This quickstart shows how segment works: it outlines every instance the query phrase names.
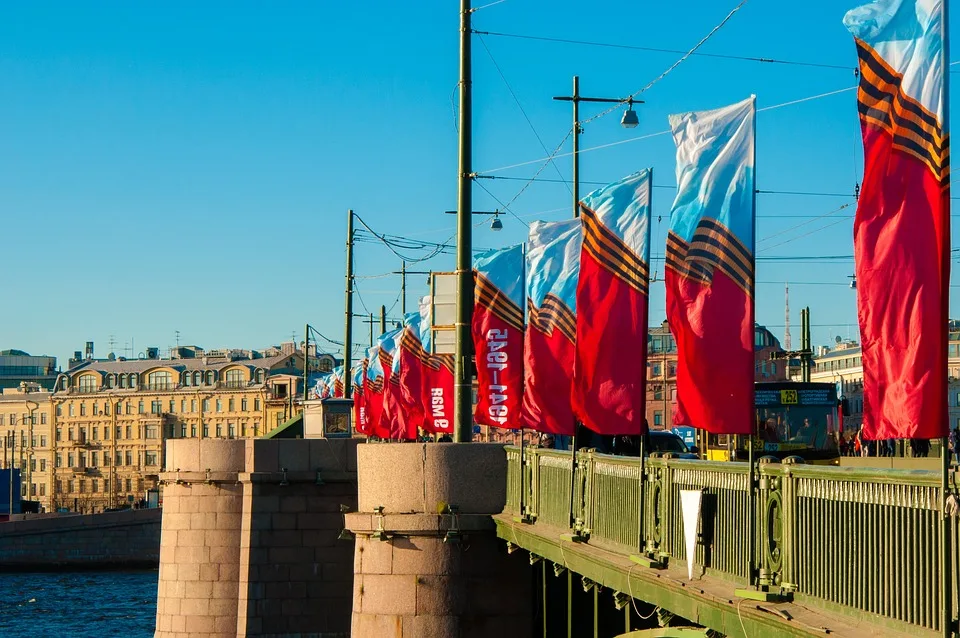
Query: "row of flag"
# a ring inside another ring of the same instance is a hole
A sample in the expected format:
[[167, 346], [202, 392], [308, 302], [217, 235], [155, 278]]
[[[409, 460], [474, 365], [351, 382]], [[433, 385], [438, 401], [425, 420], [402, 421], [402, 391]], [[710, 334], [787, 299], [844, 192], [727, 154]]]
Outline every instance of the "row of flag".
[[[939, 438], [947, 433], [946, 404], [947, 307], [949, 284], [949, 165], [943, 101], [945, 82], [943, 0], [879, 0], [849, 12], [843, 21], [855, 37], [861, 70], [858, 102], [865, 152], [865, 173], [855, 222], [854, 237], [864, 373], [864, 439]], [[645, 430], [652, 169], [645, 169], [587, 195], [580, 203], [577, 220], [533, 223], [526, 243], [485, 253], [476, 259], [473, 334], [478, 385], [475, 422], [489, 426], [573, 435], [577, 422], [604, 436], [640, 434]], [[677, 403], [673, 422], [718, 433], [749, 434], [754, 429], [755, 201], [755, 97], [723, 108], [669, 116], [677, 153], [677, 195], [671, 211], [664, 270], [667, 318], [677, 344]], [[387, 438], [414, 439], [419, 429], [433, 433], [452, 432], [453, 357], [430, 353], [430, 303], [428, 298], [400, 329], [382, 335], [355, 372], [355, 422], [359, 432]], [[334, 394], [344, 371], [331, 373], [323, 389]]]

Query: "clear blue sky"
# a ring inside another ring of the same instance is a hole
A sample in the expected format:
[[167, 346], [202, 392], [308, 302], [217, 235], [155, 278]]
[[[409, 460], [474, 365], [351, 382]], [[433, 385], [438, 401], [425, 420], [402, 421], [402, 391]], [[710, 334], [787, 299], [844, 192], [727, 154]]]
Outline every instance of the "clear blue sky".
[[[113, 334], [120, 352], [127, 343], [165, 348], [176, 340], [211, 347], [261, 347], [288, 339], [308, 322], [333, 339], [342, 339], [345, 210], [352, 208], [378, 231], [442, 242], [453, 232], [453, 217], [442, 214], [456, 206], [456, 134], [452, 99], [458, 75], [458, 1], [403, 2], [3, 3], [0, 7], [0, 196], [4, 213], [4, 310], [0, 315], [0, 346], [65, 357], [91, 339], [102, 357]], [[693, 56], [643, 95], [638, 129], [622, 130], [619, 111], [589, 124], [581, 140], [584, 148], [664, 131], [668, 113], [717, 107], [756, 93], [761, 108], [855, 85], [855, 48], [840, 19], [856, 1], [812, 0], [801, 8], [767, 0], [751, 0], [700, 51], [841, 65], [846, 69], [814, 68]], [[486, 36], [475, 38], [475, 169], [481, 172], [546, 156], [485, 50], [486, 43], [547, 147], [552, 150], [570, 129], [570, 106], [550, 98], [570, 92], [571, 76], [579, 74], [582, 94], [616, 98], [640, 89], [673, 63], [679, 55]], [[799, 338], [799, 307], [812, 306], [815, 344], [857, 335], [855, 294], [846, 286], [853, 260], [830, 263], [776, 263], [763, 257], [852, 255], [852, 208], [814, 221], [853, 197], [758, 196], [758, 320], [783, 335], [783, 281], [790, 281], [795, 341]], [[688, 50], [737, 4], [732, 0], [689, 0], [683, 3], [573, 2], [532, 3], [509, 0], [474, 13], [477, 30]], [[758, 115], [758, 187], [762, 190], [852, 193], [862, 165], [854, 91]], [[664, 135], [582, 154], [581, 180], [611, 181], [646, 166], [654, 167], [655, 190], [654, 253], [661, 255], [675, 180], [673, 141]], [[510, 207], [523, 220], [564, 218], [571, 207], [566, 184], [533, 183]], [[395, 271], [400, 262], [382, 247], [364, 242], [355, 252], [359, 276]], [[364, 303], [372, 310], [397, 299], [399, 277], [359, 280]], [[474, 245], [487, 248], [522, 241], [527, 228], [508, 214], [501, 233], [478, 227]], [[482, 183], [504, 203], [514, 198], [523, 181], [486, 180]], [[570, 179], [570, 157], [562, 157], [540, 177]], [[653, 285], [651, 323], [663, 319], [663, 285]], [[475, 186], [475, 209], [491, 210], [499, 205]], [[410, 277], [410, 303], [426, 291], [423, 276]], [[441, 257], [414, 268], [453, 269], [453, 257]], [[539, 163], [492, 174], [529, 178]], [[598, 107], [584, 104], [583, 117], [598, 113]], [[366, 326], [358, 322], [354, 333], [365, 339]]]

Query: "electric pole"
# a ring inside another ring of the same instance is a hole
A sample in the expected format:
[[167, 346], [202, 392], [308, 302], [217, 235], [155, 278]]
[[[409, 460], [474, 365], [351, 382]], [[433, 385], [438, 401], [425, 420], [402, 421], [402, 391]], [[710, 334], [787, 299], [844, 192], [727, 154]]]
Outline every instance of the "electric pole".
[[344, 373], [344, 397], [350, 397], [352, 379], [349, 371], [352, 365], [352, 330], [353, 308], [353, 251], [354, 235], [353, 220], [354, 214], [352, 208], [348, 213], [347, 239], [346, 248], [347, 252], [346, 261], [345, 302], [344, 362], [344, 370], [348, 372]]

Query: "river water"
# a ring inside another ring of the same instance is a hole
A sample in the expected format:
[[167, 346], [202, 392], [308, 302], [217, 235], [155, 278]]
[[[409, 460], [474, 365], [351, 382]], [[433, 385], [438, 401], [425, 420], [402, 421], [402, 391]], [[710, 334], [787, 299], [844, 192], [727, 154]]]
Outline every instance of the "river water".
[[0, 573], [0, 638], [26, 637], [37, 638], [99, 638], [105, 636], [122, 636], [126, 638], [151, 638], [154, 633], [158, 576], [157, 570], [143, 571], [8, 573]]

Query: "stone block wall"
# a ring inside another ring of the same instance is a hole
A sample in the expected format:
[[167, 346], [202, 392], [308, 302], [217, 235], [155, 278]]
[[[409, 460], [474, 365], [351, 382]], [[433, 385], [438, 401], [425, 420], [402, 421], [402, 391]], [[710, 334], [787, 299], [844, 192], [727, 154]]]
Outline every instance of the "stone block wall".
[[348, 636], [352, 585], [353, 542], [337, 540], [343, 525], [340, 504], [356, 507], [356, 440], [190, 440], [168, 441], [164, 490], [164, 508], [156, 638], [224, 638], [228, 636]]
[[496, 538], [490, 515], [501, 512], [505, 504], [506, 460], [502, 446], [477, 444], [366, 445], [359, 450], [359, 512], [347, 515], [347, 527], [356, 534], [352, 629], [352, 638], [528, 637], [531, 632], [530, 600], [531, 592], [530, 570], [523, 556], [507, 554], [504, 544]]
[[155, 567], [159, 559], [161, 511], [156, 508], [84, 515], [25, 517], [0, 524], [0, 569], [25, 569], [133, 567]]

